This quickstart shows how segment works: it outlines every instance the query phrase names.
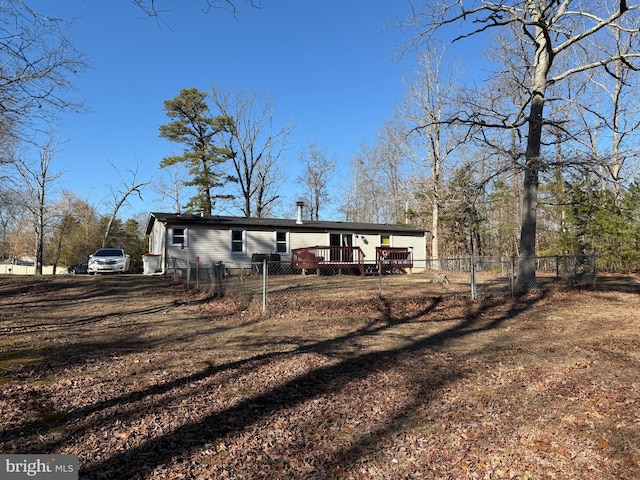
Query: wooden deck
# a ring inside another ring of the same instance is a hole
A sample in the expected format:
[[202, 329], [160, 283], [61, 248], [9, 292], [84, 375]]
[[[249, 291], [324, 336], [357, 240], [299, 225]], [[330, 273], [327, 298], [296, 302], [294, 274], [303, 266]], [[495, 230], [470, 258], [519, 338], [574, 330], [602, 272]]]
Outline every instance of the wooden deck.
[[296, 249], [293, 249], [291, 254], [292, 266], [294, 270], [301, 270], [304, 274], [309, 273], [319, 273], [323, 270], [337, 270], [340, 274], [342, 270], [357, 271], [362, 275], [366, 274], [364, 262], [365, 255], [360, 247], [324, 246], [315, 246]]
[[376, 259], [379, 270], [383, 273], [404, 273], [408, 269], [413, 268], [413, 251], [407, 248], [380, 247], [376, 247]]
[[365, 255], [360, 247], [324, 246], [316, 246], [294, 249], [291, 254], [292, 268], [296, 271], [300, 271], [304, 274], [311, 273], [331, 272], [356, 271], [362, 275], [366, 273], [377, 274], [404, 273], [413, 267], [413, 253], [411, 249], [406, 248], [376, 247], [376, 259], [365, 265], [364, 259]]

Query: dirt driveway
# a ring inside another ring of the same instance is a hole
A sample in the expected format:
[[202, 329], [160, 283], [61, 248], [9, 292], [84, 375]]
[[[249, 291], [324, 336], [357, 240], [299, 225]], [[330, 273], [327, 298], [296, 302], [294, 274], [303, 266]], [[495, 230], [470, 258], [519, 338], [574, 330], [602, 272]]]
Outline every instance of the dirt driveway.
[[360, 479], [417, 478], [487, 478], [640, 479], [640, 297], [636, 279], [611, 280], [606, 288], [573, 290], [551, 289], [518, 298], [488, 297], [473, 301], [458, 291], [456, 284], [432, 285], [422, 277], [404, 278], [381, 299], [371, 280], [352, 278], [306, 278], [275, 286], [267, 316], [255, 305], [247, 306], [231, 296], [217, 300], [159, 277], [125, 275], [97, 277], [0, 277], [0, 451], [7, 453], [64, 453], [80, 455], [81, 479], [233, 478]]
[[0, 277], [0, 294], [4, 311], [14, 314], [15, 327], [24, 329], [33, 328], [41, 329], [49, 323], [51, 328], [71, 328], [86, 324], [104, 321], [126, 315], [144, 314], [146, 309], [155, 309], [165, 303], [169, 309], [172, 300], [183, 295], [182, 291], [160, 277], [133, 275], [109, 275], [87, 276], [77, 275], [75, 276], [40, 277], [8, 276]]

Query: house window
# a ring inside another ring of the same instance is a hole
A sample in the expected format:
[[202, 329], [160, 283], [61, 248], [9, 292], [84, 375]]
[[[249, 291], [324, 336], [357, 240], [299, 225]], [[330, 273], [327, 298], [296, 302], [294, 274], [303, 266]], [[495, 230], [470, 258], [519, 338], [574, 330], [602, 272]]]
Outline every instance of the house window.
[[281, 231], [277, 231], [276, 234], [276, 250], [275, 248], [276, 253], [288, 253], [289, 247], [288, 241], [289, 237], [288, 232]]
[[187, 228], [183, 227], [173, 227], [172, 232], [172, 242], [171, 240], [172, 245], [182, 245], [187, 246]]
[[231, 230], [231, 253], [243, 253], [245, 250], [245, 230]]
[[380, 238], [380, 245], [383, 247], [391, 247], [391, 236], [389, 235], [381, 235]]

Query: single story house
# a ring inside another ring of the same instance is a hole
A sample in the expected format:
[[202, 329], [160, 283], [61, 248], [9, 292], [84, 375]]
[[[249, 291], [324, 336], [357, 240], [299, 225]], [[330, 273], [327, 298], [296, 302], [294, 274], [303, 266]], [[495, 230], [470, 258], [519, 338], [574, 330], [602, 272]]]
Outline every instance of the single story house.
[[[346, 258], [346, 250], [357, 250], [358, 258], [366, 263], [374, 264], [382, 249], [398, 250], [410, 253], [412, 259], [421, 261], [423, 269], [426, 256], [426, 231], [405, 226], [331, 221], [317, 221], [303, 220], [299, 204], [297, 219], [253, 218], [211, 215], [150, 212], [146, 229], [149, 239], [149, 254], [159, 257], [159, 266], [162, 273], [175, 262], [198, 261], [202, 264], [222, 262], [230, 268], [248, 266], [257, 259], [269, 258], [287, 262], [297, 261], [296, 254], [303, 250], [312, 249], [316, 259], [330, 265], [333, 261]], [[385, 256], [398, 257], [397, 253], [382, 252]], [[348, 260], [355, 261], [355, 256], [349, 256]], [[421, 265], [409, 265], [419, 269]], [[303, 252], [308, 258], [310, 252]]]

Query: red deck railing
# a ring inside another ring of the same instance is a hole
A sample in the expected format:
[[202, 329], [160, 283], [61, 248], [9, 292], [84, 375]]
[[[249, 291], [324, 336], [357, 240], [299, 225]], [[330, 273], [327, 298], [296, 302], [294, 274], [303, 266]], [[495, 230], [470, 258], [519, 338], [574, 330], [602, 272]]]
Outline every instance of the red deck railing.
[[364, 276], [364, 259], [365, 255], [360, 247], [326, 246], [316, 246], [294, 249], [291, 252], [292, 268], [305, 272], [308, 270], [316, 270], [324, 268], [356, 269]]
[[376, 247], [376, 258], [380, 271], [385, 272], [392, 272], [395, 270], [402, 270], [413, 267], [413, 251], [407, 248], [380, 247]]

